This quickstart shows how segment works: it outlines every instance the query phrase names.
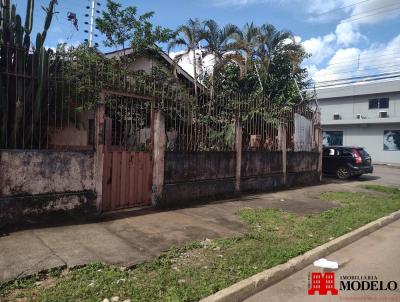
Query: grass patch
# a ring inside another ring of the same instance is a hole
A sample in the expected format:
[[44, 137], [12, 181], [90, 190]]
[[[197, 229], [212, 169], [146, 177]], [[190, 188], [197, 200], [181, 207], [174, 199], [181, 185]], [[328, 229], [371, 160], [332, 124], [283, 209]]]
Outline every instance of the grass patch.
[[93, 264], [74, 270], [67, 275], [53, 276], [49, 286], [45, 284], [38, 285], [34, 280], [11, 283], [0, 289], [0, 299], [6, 301], [24, 297], [32, 301], [97, 301], [119, 295], [121, 301], [128, 298], [132, 301], [196, 301], [204, 297], [263, 270], [285, 262], [313, 248], [381, 217], [400, 209], [400, 189], [369, 184], [364, 188], [380, 193], [378, 194], [337, 192], [322, 193], [320, 199], [339, 202], [342, 206], [319, 214], [304, 216], [271, 209], [243, 210], [238, 214], [251, 226], [251, 232], [240, 238], [224, 239], [195, 243], [180, 249], [172, 249], [158, 258], [140, 265], [130, 270], [124, 270], [116, 267], [100, 264]]

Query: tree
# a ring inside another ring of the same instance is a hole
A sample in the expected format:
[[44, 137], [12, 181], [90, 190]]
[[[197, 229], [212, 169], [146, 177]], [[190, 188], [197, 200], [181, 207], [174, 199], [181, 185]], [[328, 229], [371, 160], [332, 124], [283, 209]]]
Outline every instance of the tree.
[[213, 98], [214, 92], [214, 86], [215, 76], [222, 66], [229, 61], [229, 58], [225, 56], [229, 48], [229, 43], [233, 38], [234, 34], [238, 34], [240, 31], [238, 27], [232, 24], [228, 24], [221, 28], [214, 20], [208, 20], [204, 22], [205, 30], [204, 34], [204, 38], [207, 43], [206, 48], [205, 46], [206, 51], [205, 55], [211, 54], [214, 59], [213, 71], [211, 77], [211, 99]]
[[264, 72], [268, 73], [269, 65], [273, 61], [275, 57], [283, 52], [289, 51], [293, 44], [289, 42], [293, 37], [291, 33], [287, 31], [278, 31], [273, 25], [269, 24], [265, 24], [260, 27], [259, 32], [259, 46], [257, 50], [262, 66], [265, 68]]
[[198, 77], [197, 68], [197, 64], [196, 51], [200, 42], [204, 37], [204, 29], [201, 23], [198, 19], [189, 19], [187, 24], [179, 26], [176, 31], [175, 36], [170, 42], [168, 46], [168, 53], [174, 48], [178, 46], [181, 46], [185, 48], [185, 50], [174, 58], [176, 64], [185, 56], [193, 52], [193, 63], [194, 81], [195, 95], [196, 97], [198, 92], [197, 89], [198, 85], [197, 84]]
[[259, 28], [252, 23], [246, 23], [242, 31], [235, 35], [234, 34], [235, 42], [231, 46], [232, 50], [235, 50], [239, 56], [231, 56], [231, 59], [235, 61], [239, 66], [242, 70], [242, 74], [244, 75], [247, 73], [249, 66], [249, 62], [253, 62], [256, 49], [259, 44]]
[[125, 56], [126, 45], [128, 44], [132, 49], [133, 56], [138, 55], [149, 48], [153, 48], [156, 43], [163, 43], [168, 41], [171, 37], [172, 31], [160, 26], [155, 26], [149, 21], [153, 16], [155, 12], [149, 12], [139, 16], [137, 16], [137, 8], [133, 6], [129, 6], [123, 9], [122, 10], [122, 5], [112, 0], [107, 0], [106, 10], [102, 11], [101, 17], [96, 19], [96, 24], [100, 32], [104, 34], [106, 38], [103, 43], [108, 47], [122, 47]]

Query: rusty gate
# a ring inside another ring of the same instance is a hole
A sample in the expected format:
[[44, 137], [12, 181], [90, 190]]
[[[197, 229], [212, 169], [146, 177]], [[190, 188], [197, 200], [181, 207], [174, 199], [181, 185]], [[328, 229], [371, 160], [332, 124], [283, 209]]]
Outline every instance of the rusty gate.
[[104, 146], [103, 196], [103, 211], [110, 211], [133, 207], [151, 205], [152, 174], [153, 164], [152, 160], [153, 138], [153, 129], [154, 99], [149, 97], [113, 92], [106, 92], [104, 97], [105, 113]]

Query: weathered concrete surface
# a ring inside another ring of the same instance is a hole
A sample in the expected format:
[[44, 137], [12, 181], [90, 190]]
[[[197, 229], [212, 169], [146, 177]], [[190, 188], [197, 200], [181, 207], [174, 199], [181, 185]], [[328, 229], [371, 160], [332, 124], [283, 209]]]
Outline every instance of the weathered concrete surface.
[[165, 157], [165, 183], [170, 184], [208, 180], [231, 178], [235, 178], [235, 152], [177, 152], [166, 152]]
[[71, 152], [65, 151], [48, 151], [44, 150], [40, 151], [22, 150], [0, 150], [0, 197], [6, 196], [25, 195], [61, 192], [69, 192], [90, 190], [94, 190], [94, 169], [93, 165], [94, 157], [94, 151]]
[[[176, 205], [188, 205], [209, 199], [221, 198], [221, 196], [232, 196], [238, 192], [268, 192], [284, 186], [307, 185], [313, 185], [320, 182], [317, 170], [319, 154], [315, 152], [287, 152], [288, 177], [283, 172], [283, 152], [247, 151], [243, 151], [240, 155], [240, 163], [235, 162], [235, 152], [167, 152], [165, 158], [165, 175], [163, 195], [159, 200], [159, 204]], [[285, 183], [285, 176], [288, 182]]]
[[317, 152], [287, 152], [287, 169], [288, 173], [295, 172], [302, 172], [317, 171], [318, 167], [319, 153]]
[[55, 194], [45, 194], [18, 196], [6, 197], [0, 197], [0, 229], [6, 225], [21, 224], [28, 221], [32, 222], [36, 221], [39, 223], [44, 220], [55, 221], [59, 217], [77, 216], [94, 217], [96, 214], [96, 194], [92, 191], [85, 191], [81, 192], [70, 192]]
[[128, 266], [159, 255], [164, 250], [196, 240], [207, 238], [228, 237], [237, 236], [248, 231], [247, 227], [236, 214], [242, 208], [275, 208], [298, 213], [317, 213], [338, 206], [334, 203], [328, 202], [321, 202], [316, 196], [322, 192], [333, 190], [346, 190], [351, 191], [360, 190], [359, 185], [369, 183], [386, 183], [399, 185], [400, 169], [395, 169], [383, 167], [376, 167], [376, 174], [372, 176], [366, 176], [359, 181], [343, 181], [329, 180], [322, 185], [273, 193], [248, 196], [238, 199], [225, 200], [195, 207], [162, 212], [147, 210], [129, 213], [122, 213], [119, 219], [115, 217], [107, 221], [70, 226], [63, 226], [13, 232], [0, 238], [0, 281], [4, 281], [46, 268], [50, 268], [56, 264], [61, 265], [73, 266], [94, 261], [101, 261], [112, 264]]
[[67, 151], [58, 151], [6, 150], [0, 150], [0, 228], [6, 224], [17, 223], [38, 218], [39, 221], [47, 216], [52, 215], [56, 212], [60, 214], [69, 212], [94, 215], [96, 211], [95, 201], [94, 166], [94, 151], [88, 151], [73, 152]]
[[[400, 246], [400, 222], [399, 220], [333, 253], [325, 258], [339, 263], [339, 270], [336, 271], [336, 288], [339, 288], [339, 281], [340, 276], [375, 276], [381, 281], [388, 282], [392, 280], [400, 284]], [[340, 291], [338, 296], [318, 296], [307, 296], [308, 284], [308, 276], [310, 272], [316, 272], [321, 271], [311, 265], [298, 272], [252, 297], [244, 301], [250, 302], [278, 302], [285, 301], [289, 302], [306, 301], [341, 301], [345, 300], [352, 301], [400, 301], [400, 289], [393, 292], [387, 291]]]

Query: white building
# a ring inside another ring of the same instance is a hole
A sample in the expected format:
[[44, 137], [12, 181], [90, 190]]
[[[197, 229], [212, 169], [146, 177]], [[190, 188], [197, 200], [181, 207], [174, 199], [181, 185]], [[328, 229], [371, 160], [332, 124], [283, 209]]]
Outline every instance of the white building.
[[319, 103], [321, 110], [321, 117], [324, 134], [324, 145], [331, 145], [358, 146], [364, 147], [371, 156], [374, 162], [400, 164], [400, 80], [394, 80], [390, 81], [369, 82], [316, 89]]

